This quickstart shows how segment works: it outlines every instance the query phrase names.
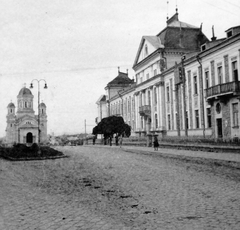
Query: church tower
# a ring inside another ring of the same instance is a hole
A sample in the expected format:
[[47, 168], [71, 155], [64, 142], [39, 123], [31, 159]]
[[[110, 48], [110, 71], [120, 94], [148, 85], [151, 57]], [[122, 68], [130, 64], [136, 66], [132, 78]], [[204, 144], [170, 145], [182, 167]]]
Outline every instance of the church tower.
[[6, 117], [7, 119], [7, 124], [6, 133], [7, 131], [6, 135], [7, 139], [6, 141], [9, 143], [14, 143], [16, 138], [15, 136], [16, 134], [16, 128], [15, 123], [16, 119], [15, 110], [15, 106], [12, 102], [10, 103], [9, 103], [7, 107], [8, 111], [8, 113]]
[[24, 86], [19, 92], [18, 97], [17, 95], [18, 107], [17, 113], [19, 118], [20, 117], [27, 114], [31, 116], [34, 116], [33, 103], [33, 97], [32, 93], [29, 89]]
[[[17, 99], [17, 112], [15, 106], [12, 102], [8, 104], [7, 108], [8, 110], [7, 118], [6, 139], [6, 144], [11, 145], [15, 143], [21, 143], [25, 144], [29, 146], [33, 143], [38, 143], [39, 138], [41, 143], [47, 142], [47, 122], [46, 105], [43, 103], [40, 104], [38, 110], [39, 114], [35, 115], [35, 111], [33, 109], [33, 99], [34, 97], [30, 89], [29, 89], [24, 86], [19, 92]], [[38, 137], [40, 132], [40, 138]]]

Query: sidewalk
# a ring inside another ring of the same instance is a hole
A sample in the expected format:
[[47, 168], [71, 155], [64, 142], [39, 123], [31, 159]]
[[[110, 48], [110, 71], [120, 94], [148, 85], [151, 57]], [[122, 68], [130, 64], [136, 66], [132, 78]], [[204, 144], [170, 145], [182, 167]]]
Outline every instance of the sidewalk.
[[144, 147], [124, 146], [123, 149], [129, 151], [139, 151], [160, 154], [178, 155], [181, 156], [194, 157], [210, 159], [220, 160], [236, 162], [240, 162], [240, 151], [238, 155], [238, 153], [233, 153], [225, 152], [227, 153], [221, 152], [213, 152], [201, 151], [187, 150], [183, 150], [177, 149], [179, 150], [163, 147], [165, 148], [159, 148], [158, 151], [154, 151], [154, 149], [150, 147]]
[[[158, 151], [154, 151], [153, 147], [133, 146], [127, 146], [123, 145], [122, 148], [124, 151], [135, 152], [152, 153], [164, 155], [168, 154], [169, 155], [182, 156], [200, 158], [211, 159], [235, 162], [240, 162], [240, 151], [235, 153], [227, 152], [219, 152], [199, 151], [195, 150], [177, 149], [169, 148], [163, 147], [165, 148], [159, 148]], [[107, 148], [120, 148], [119, 146], [111, 145], [113, 146], [105, 145], [85, 145], [87, 146]], [[211, 146], [212, 149], [215, 146]], [[226, 146], [222, 146], [220, 147], [224, 147]]]

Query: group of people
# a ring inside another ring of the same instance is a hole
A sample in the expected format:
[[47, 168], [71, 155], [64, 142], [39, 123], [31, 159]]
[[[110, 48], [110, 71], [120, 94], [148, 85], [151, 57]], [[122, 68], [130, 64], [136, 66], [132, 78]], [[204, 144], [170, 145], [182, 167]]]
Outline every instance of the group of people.
[[[115, 138], [115, 142], [116, 146], [120, 146], [121, 149], [123, 141], [123, 136], [118, 134], [116, 134]], [[157, 151], [159, 147], [159, 144], [157, 136], [154, 137], [153, 146], [155, 151]], [[110, 136], [108, 139], [110, 146], [112, 146], [112, 140], [113, 136]], [[93, 145], [95, 144], [96, 136], [93, 140]], [[107, 140], [105, 139], [103, 140], [107, 142]]]

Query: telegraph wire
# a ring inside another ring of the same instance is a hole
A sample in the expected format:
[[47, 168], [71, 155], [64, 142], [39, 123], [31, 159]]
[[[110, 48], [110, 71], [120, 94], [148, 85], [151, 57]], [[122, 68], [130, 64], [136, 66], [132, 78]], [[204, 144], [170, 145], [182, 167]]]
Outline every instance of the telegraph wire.
[[238, 16], [240, 16], [232, 12], [227, 10], [220, 7], [215, 4], [212, 4], [208, 2], [204, 1], [203, 2], [214, 7], [222, 10], [226, 12], [230, 13], [234, 15]]
[[[83, 67], [71, 69], [61, 69], [41, 71], [37, 71], [19, 72], [8, 73], [6, 72], [0, 72], [0, 77], [3, 76], [20, 75], [38, 74], [55, 73], [72, 72], [90, 71], [92, 70], [92, 71], [100, 69], [114, 69], [118, 67], [116, 66], [104, 66], [102, 67]], [[126, 66], [128, 67], [133, 65], [121, 65], [119, 66], [126, 67]]]
[[222, 1], [225, 2], [226, 2], [236, 7], [240, 8], [240, 6], [226, 0]]

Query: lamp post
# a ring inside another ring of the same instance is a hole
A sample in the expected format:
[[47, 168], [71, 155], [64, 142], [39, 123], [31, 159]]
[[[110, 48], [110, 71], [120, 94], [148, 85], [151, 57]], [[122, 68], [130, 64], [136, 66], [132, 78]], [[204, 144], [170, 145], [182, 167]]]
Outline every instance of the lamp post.
[[40, 107], [39, 109], [40, 105], [40, 83], [41, 81], [45, 82], [44, 89], [47, 89], [47, 84], [45, 80], [43, 79], [37, 80], [39, 79], [33, 79], [30, 85], [30, 88], [33, 88], [33, 83], [35, 80], [38, 84], [38, 143], [40, 146]]

